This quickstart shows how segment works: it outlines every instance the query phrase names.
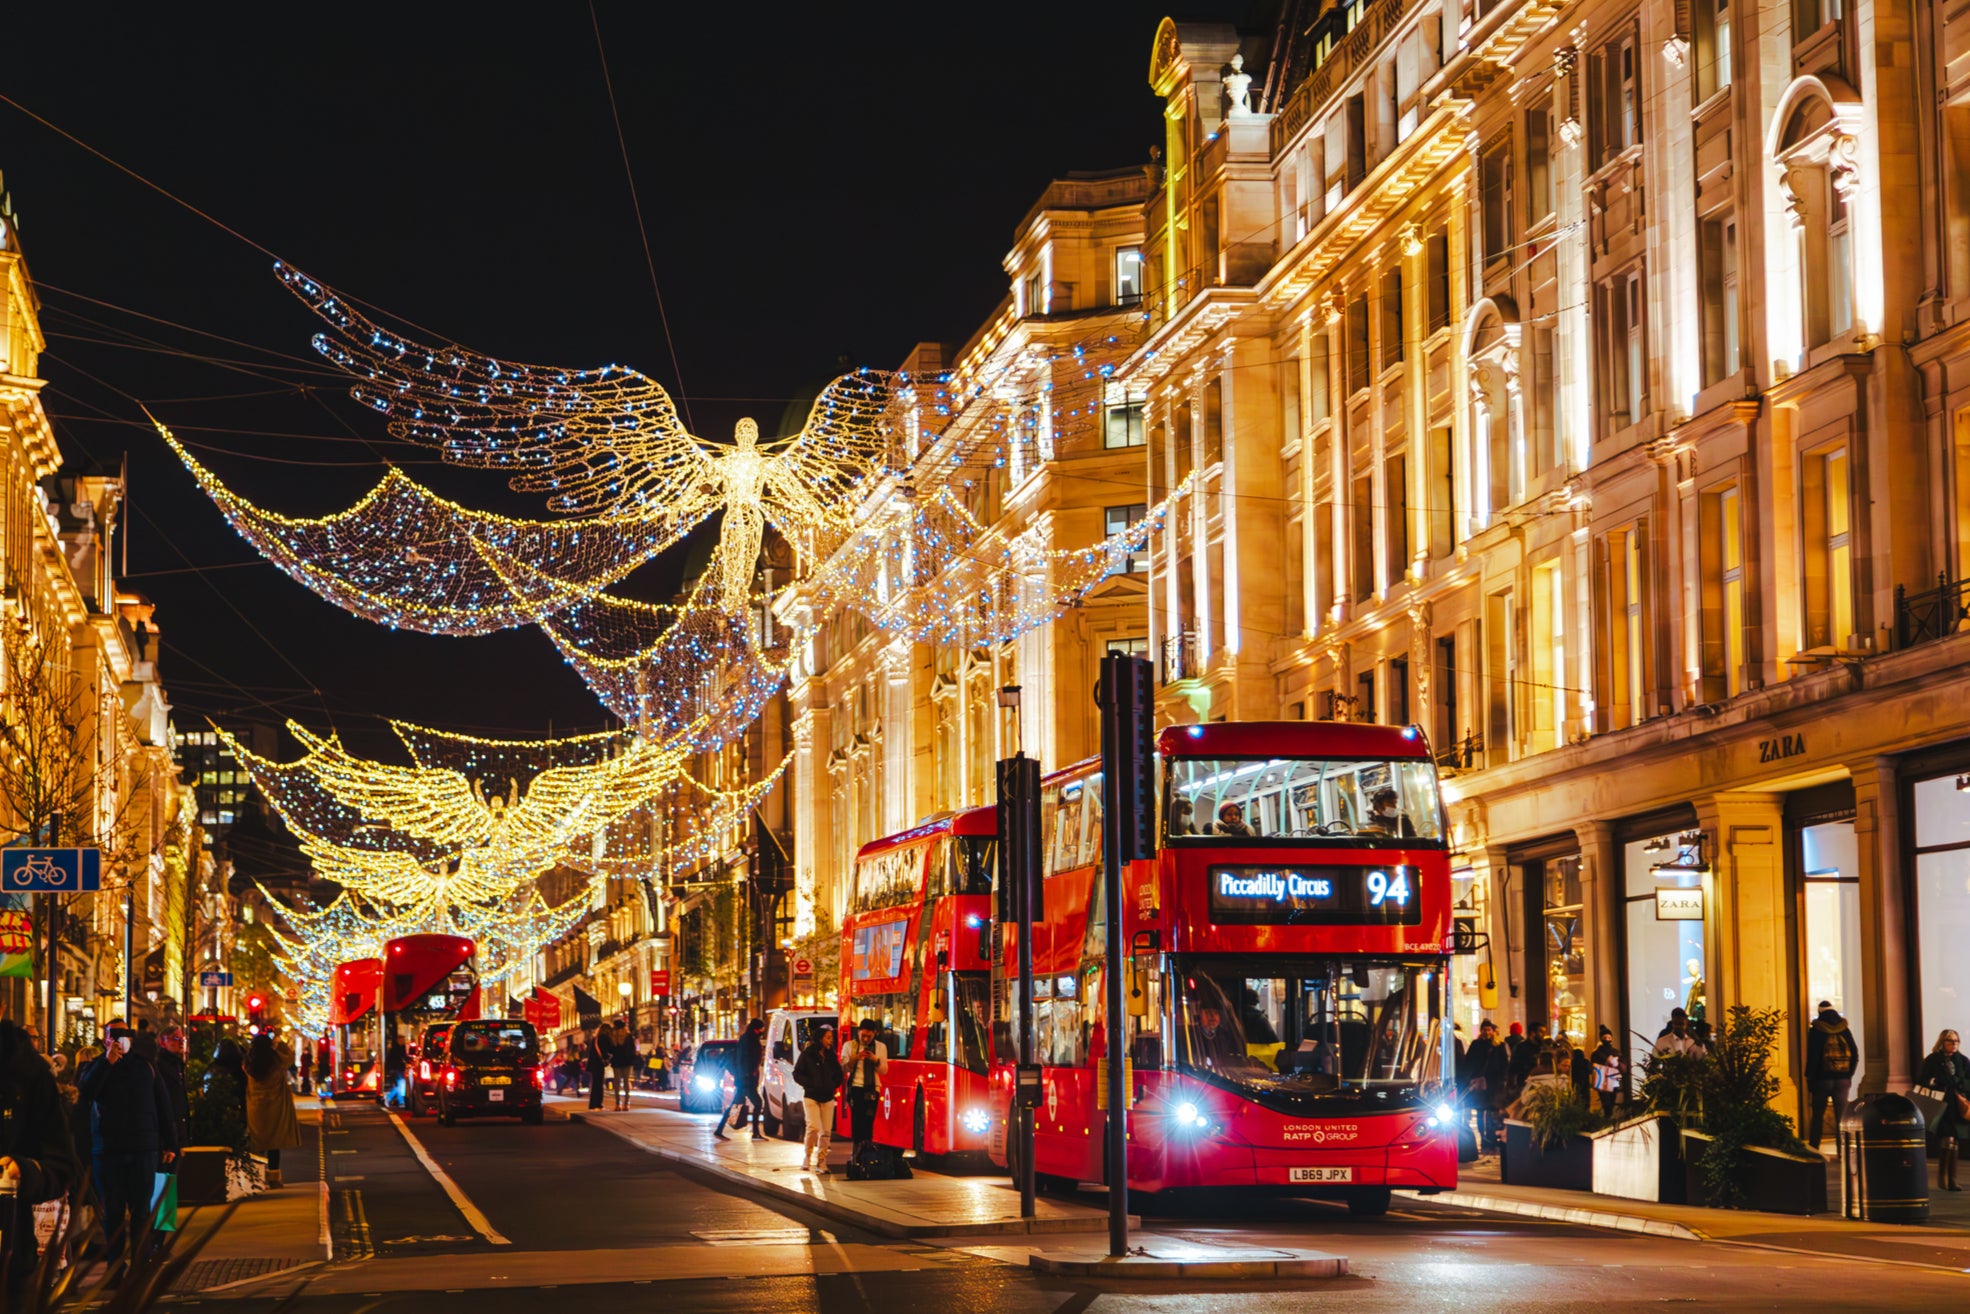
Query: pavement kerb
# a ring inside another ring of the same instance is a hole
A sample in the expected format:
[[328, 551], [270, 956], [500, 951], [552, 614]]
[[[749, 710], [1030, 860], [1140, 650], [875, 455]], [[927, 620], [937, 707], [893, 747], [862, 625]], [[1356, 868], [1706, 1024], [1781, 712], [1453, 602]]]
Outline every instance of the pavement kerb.
[[1707, 1234], [1672, 1220], [1536, 1202], [1479, 1193], [1451, 1191], [1426, 1196], [1413, 1192], [1397, 1193], [1412, 1199], [1588, 1226], [1696, 1241], [1711, 1240]]
[[[938, 1237], [982, 1237], [1016, 1235], [1058, 1235], [1106, 1231], [1107, 1216], [1090, 1211], [1089, 1218], [1017, 1219], [986, 1223], [910, 1224], [859, 1210], [843, 1202], [812, 1196], [690, 1152], [650, 1144], [631, 1135], [628, 1127], [609, 1119], [591, 1120], [581, 1111], [547, 1106], [549, 1114], [607, 1130], [637, 1148], [659, 1159], [700, 1170], [720, 1179], [877, 1234], [899, 1239]], [[1131, 1215], [1130, 1228], [1139, 1227], [1140, 1219]]]
[[1311, 1254], [1282, 1259], [1276, 1258], [1174, 1260], [1150, 1256], [1088, 1257], [1033, 1254], [1028, 1265], [1036, 1272], [1057, 1276], [1101, 1279], [1254, 1281], [1288, 1279], [1334, 1279], [1348, 1275], [1348, 1260], [1342, 1256]]

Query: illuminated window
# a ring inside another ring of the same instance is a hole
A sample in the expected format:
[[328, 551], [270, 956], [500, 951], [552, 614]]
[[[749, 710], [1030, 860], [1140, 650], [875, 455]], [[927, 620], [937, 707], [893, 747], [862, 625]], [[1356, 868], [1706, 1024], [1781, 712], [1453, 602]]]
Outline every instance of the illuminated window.
[[1134, 304], [1140, 301], [1144, 292], [1144, 271], [1142, 251], [1135, 246], [1117, 249], [1115, 283], [1117, 304], [1125, 305]]
[[1746, 659], [1745, 628], [1747, 618], [1743, 510], [1739, 487], [1732, 485], [1703, 496], [1700, 509], [1701, 626], [1702, 643], [1701, 696], [1704, 702], [1719, 701], [1742, 692]]
[[1109, 449], [1137, 447], [1145, 444], [1143, 406], [1141, 402], [1108, 407], [1105, 413], [1104, 446]]
[[1694, 30], [1694, 92], [1699, 103], [1731, 84], [1731, 16], [1729, 0], [1694, 0], [1692, 11]]
[[1730, 377], [1740, 369], [1739, 329], [1739, 284], [1736, 223], [1734, 216], [1727, 212], [1699, 223], [1699, 260], [1702, 324], [1703, 382], [1706, 387]]
[[1379, 300], [1380, 340], [1380, 368], [1386, 371], [1400, 363], [1404, 354], [1403, 319], [1403, 283], [1400, 267], [1386, 270], [1382, 278]]
[[1843, 446], [1807, 455], [1802, 464], [1802, 525], [1804, 544], [1806, 648], [1846, 648], [1854, 632], [1850, 470], [1847, 449]]
[[1556, 196], [1551, 158], [1551, 143], [1555, 134], [1553, 128], [1553, 102], [1550, 94], [1535, 104], [1528, 113], [1526, 123], [1527, 136], [1526, 149], [1527, 184], [1526, 190], [1527, 222], [1535, 225], [1554, 213]]
[[1106, 639], [1104, 651], [1108, 654], [1141, 657], [1146, 659], [1149, 655], [1149, 640], [1145, 637], [1129, 637]]
[[[1107, 507], [1104, 511], [1104, 534], [1109, 537], [1122, 533], [1139, 522], [1146, 513], [1146, 503], [1134, 503], [1125, 505]], [[1146, 554], [1132, 553], [1126, 556], [1122, 570], [1133, 573], [1147, 568]]]
[[1508, 136], [1489, 145], [1480, 156], [1479, 171], [1483, 251], [1483, 258], [1487, 265], [1507, 259], [1512, 245], [1511, 192], [1511, 143]]

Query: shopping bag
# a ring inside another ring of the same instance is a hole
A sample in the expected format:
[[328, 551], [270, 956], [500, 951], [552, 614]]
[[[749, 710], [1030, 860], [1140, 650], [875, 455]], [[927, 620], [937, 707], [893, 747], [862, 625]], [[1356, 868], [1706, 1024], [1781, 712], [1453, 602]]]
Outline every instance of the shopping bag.
[[172, 1173], [158, 1172], [155, 1177], [152, 1211], [154, 1228], [160, 1231], [175, 1232], [178, 1228], [177, 1212], [178, 1208], [177, 1176]]
[[1944, 1091], [1929, 1087], [1917, 1086], [1910, 1091], [1909, 1098], [1923, 1115], [1925, 1126], [1933, 1129], [1947, 1105], [1947, 1098]]

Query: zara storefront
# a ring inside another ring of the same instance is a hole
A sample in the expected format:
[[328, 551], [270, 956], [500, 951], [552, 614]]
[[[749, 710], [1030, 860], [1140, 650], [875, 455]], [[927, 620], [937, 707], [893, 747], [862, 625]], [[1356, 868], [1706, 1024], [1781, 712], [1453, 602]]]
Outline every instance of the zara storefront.
[[1711, 715], [1687, 712], [1447, 782], [1465, 904], [1487, 939], [1462, 976], [1496, 980], [1495, 1000], [1460, 1000], [1459, 1018], [1543, 1023], [1590, 1047], [1601, 1024], [1614, 1029], [1631, 1056], [1647, 1050], [1676, 1007], [1716, 1024], [1732, 1003], [1784, 1010], [1789, 1099], [1797, 1099], [1806, 1031], [1821, 1000], [1846, 1014], [1864, 1050], [1861, 1089], [1905, 1089], [1938, 1028], [1970, 1026], [1970, 959], [1960, 944], [1970, 924], [1970, 634], [1799, 677], [1734, 699]]

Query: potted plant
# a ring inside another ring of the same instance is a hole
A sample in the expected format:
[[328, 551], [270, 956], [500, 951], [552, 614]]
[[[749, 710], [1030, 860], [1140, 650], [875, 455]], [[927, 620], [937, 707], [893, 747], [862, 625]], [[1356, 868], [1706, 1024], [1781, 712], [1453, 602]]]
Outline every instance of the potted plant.
[[194, 1036], [195, 1048], [188, 1060], [189, 1134], [178, 1165], [179, 1200], [182, 1205], [219, 1204], [259, 1190], [259, 1181], [249, 1154], [249, 1133], [244, 1115], [243, 1094], [233, 1073], [212, 1067], [211, 1037], [202, 1046]]
[[1659, 1114], [1645, 1114], [1624, 1120], [1593, 1136], [1593, 1191], [1598, 1194], [1666, 1203], [1686, 1203], [1687, 1193], [1681, 1129], [1673, 1119]]
[[1642, 1091], [1645, 1113], [1673, 1121], [1681, 1131], [1685, 1197], [1690, 1204], [1806, 1214], [1826, 1211], [1826, 1162], [1796, 1137], [1791, 1120], [1771, 1105], [1781, 1088], [1772, 1063], [1782, 1019], [1779, 1010], [1732, 1006], [1705, 1056], [1663, 1055], [1648, 1060]]
[[1567, 1082], [1529, 1086], [1516, 1105], [1523, 1118], [1508, 1118], [1500, 1179], [1510, 1184], [1584, 1191], [1592, 1190], [1594, 1155], [1591, 1134], [1607, 1124], [1605, 1117]]

